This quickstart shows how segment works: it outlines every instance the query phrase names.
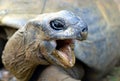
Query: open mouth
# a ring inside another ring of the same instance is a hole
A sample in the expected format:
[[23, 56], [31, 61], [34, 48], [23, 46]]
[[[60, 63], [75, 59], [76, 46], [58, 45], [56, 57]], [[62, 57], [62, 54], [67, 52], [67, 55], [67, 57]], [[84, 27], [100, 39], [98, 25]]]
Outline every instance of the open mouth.
[[75, 57], [73, 51], [74, 45], [74, 41], [71, 39], [67, 39], [63, 40], [57, 40], [55, 41], [57, 46], [56, 45], [56, 49], [52, 52], [52, 56], [53, 56], [57, 64], [62, 66], [66, 68], [68, 67], [72, 67], [75, 63]]

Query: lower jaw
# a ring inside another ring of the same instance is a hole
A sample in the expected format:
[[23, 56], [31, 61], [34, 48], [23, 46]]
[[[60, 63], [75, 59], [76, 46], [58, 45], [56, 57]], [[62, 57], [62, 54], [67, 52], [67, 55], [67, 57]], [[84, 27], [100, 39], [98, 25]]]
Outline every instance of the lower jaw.
[[60, 55], [56, 53], [58, 52], [54, 51], [52, 54], [52, 55], [56, 61], [57, 62], [53, 62], [53, 64], [61, 66], [65, 68], [70, 68], [74, 66], [75, 62], [75, 57], [73, 51], [70, 58], [71, 59], [68, 59], [64, 57], [58, 56]]

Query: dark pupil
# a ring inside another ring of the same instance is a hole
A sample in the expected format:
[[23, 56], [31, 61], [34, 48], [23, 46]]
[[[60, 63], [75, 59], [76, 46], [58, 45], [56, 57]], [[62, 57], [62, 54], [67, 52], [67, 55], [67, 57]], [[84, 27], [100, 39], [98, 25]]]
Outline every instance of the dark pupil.
[[57, 30], [61, 30], [65, 29], [65, 22], [63, 20], [55, 19], [56, 20], [52, 20], [50, 23], [50, 25], [53, 29]]

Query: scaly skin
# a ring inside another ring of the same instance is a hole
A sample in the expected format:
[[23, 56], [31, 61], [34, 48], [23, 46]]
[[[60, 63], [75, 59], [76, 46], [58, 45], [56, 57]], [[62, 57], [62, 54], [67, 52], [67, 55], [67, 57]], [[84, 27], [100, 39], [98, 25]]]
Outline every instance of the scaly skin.
[[5, 47], [2, 57], [4, 66], [16, 77], [18, 81], [28, 81], [32, 75], [32, 74], [38, 65], [41, 64], [47, 65], [52, 63], [53, 64], [61, 66], [65, 68], [68, 68], [74, 66], [75, 61], [75, 57], [72, 48], [73, 50], [74, 41], [75, 39], [80, 40], [85, 40], [87, 35], [87, 26], [82, 20], [82, 19], [77, 16], [75, 16], [72, 12], [66, 11], [61, 11], [59, 12], [46, 14], [40, 15], [34, 19], [30, 20], [25, 26], [20, 29], [10, 38]]

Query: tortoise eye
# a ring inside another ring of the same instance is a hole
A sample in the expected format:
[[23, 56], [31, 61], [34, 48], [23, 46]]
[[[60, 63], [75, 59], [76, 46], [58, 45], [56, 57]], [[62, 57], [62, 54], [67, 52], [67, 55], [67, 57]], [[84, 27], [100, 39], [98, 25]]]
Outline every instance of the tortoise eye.
[[55, 20], [50, 21], [50, 25], [52, 29], [57, 30], [64, 30], [66, 28], [64, 20], [57, 19], [53, 19]]

